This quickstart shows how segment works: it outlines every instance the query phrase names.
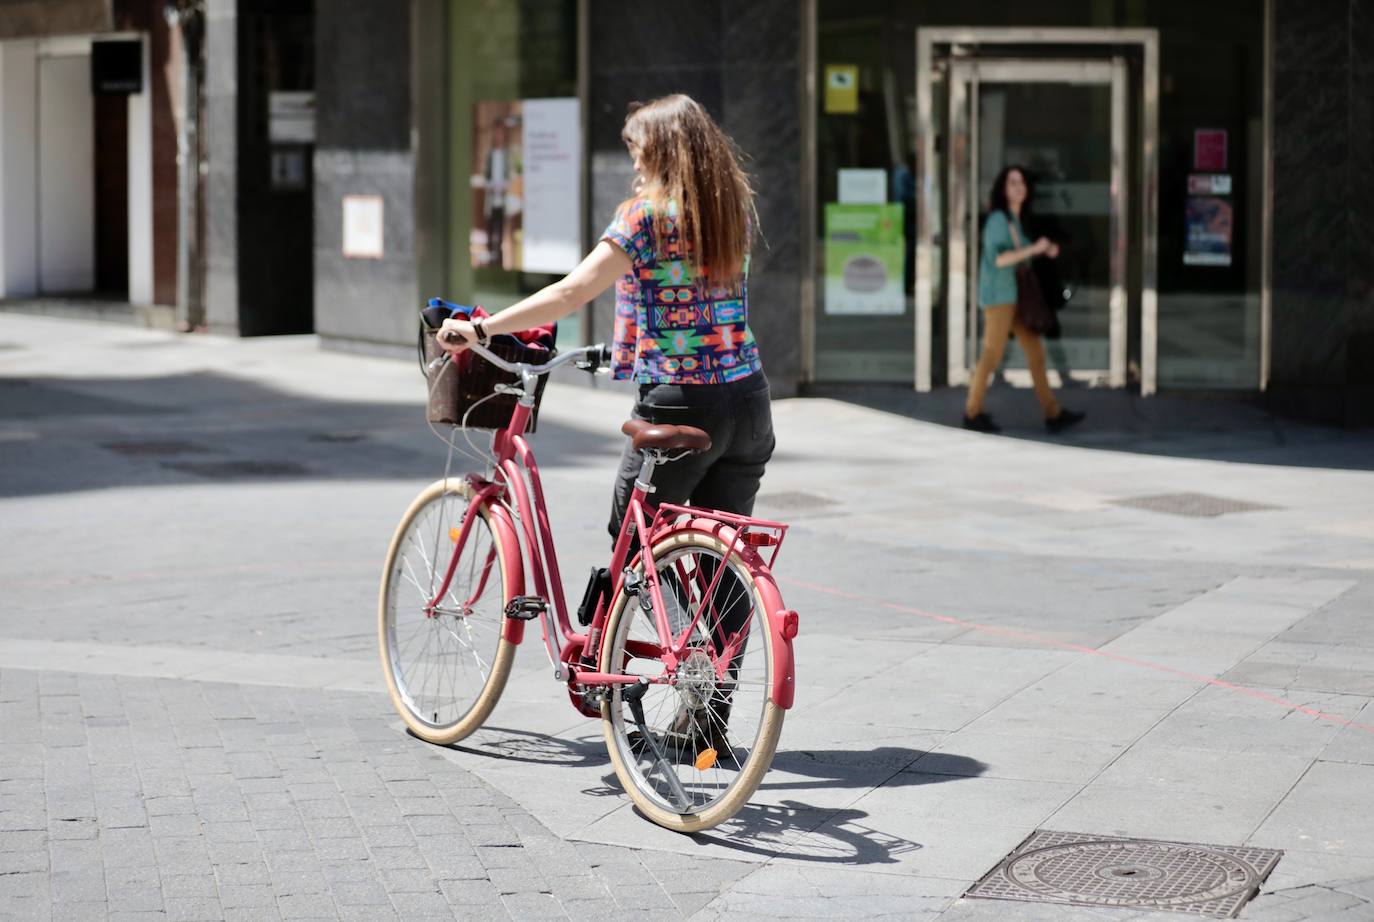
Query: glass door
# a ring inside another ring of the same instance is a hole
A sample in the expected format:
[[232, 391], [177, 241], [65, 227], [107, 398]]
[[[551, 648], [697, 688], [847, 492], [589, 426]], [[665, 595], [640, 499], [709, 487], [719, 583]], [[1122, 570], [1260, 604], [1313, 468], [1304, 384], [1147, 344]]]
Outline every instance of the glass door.
[[[950, 59], [947, 88], [950, 139], [945, 209], [949, 234], [945, 279], [949, 381], [956, 385], [966, 383], [978, 356], [982, 332], [977, 290], [981, 232], [994, 179], [1004, 166], [1016, 164], [1028, 170], [1035, 190], [1025, 225], [1029, 237], [1047, 236], [1060, 245], [1060, 258], [1040, 266], [1038, 274], [1052, 301], [1063, 301], [1059, 314], [1061, 335], [1047, 342], [1051, 368], [1061, 378], [1122, 387], [1126, 382], [1127, 342], [1126, 66], [1123, 59], [1064, 60]], [[1026, 361], [1014, 344], [1007, 352], [1008, 377], [1016, 381]]]

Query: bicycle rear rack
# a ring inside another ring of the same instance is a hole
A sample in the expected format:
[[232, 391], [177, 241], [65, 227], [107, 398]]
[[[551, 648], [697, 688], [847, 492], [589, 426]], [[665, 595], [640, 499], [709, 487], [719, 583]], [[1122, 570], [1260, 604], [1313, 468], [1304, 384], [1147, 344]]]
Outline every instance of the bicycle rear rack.
[[657, 508], [650, 530], [650, 534], [657, 534], [661, 529], [690, 520], [711, 520], [734, 531], [728, 544], [730, 553], [740, 547], [750, 547], [759, 555], [770, 570], [774, 567], [780, 548], [789, 526], [783, 523], [711, 509], [664, 503]]

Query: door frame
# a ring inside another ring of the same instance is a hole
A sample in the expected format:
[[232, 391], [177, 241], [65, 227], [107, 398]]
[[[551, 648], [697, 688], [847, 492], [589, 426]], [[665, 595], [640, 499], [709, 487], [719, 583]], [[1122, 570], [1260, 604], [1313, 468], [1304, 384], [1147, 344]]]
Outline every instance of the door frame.
[[[1141, 70], [1133, 88], [1122, 82], [1120, 106], [1114, 88], [1113, 121], [1124, 119], [1131, 91], [1139, 97], [1139, 216], [1134, 226], [1127, 220], [1113, 235], [1112, 261], [1126, 265], [1134, 229], [1140, 250], [1141, 363], [1140, 382], [1142, 396], [1155, 393], [1157, 374], [1157, 276], [1159, 85], [1159, 38], [1157, 29], [944, 27], [917, 29], [916, 74], [917, 226], [915, 300], [915, 390], [926, 392], [933, 388], [933, 274], [935, 270], [931, 193], [941, 178], [932, 170], [936, 150], [932, 74], [940, 58], [970, 58], [978, 61], [978, 55], [1008, 57], [1013, 46], [1061, 46], [1084, 49], [1082, 58], [1095, 57], [1115, 62], [1127, 49], [1139, 50]], [[1113, 373], [1112, 386], [1124, 386], [1128, 294], [1123, 288], [1120, 299], [1120, 382]], [[1117, 365], [1117, 291], [1112, 292], [1112, 364]], [[951, 244], [947, 292], [961, 284], [954, 262], [960, 258]], [[1112, 194], [1125, 196], [1124, 181]], [[961, 315], [960, 351], [966, 322]], [[953, 329], [946, 348], [953, 349]], [[966, 282], [961, 296], [968, 298]], [[950, 362], [951, 378], [956, 365]], [[966, 281], [968, 264], [963, 266]]]
[[982, 144], [978, 104], [983, 82], [1010, 83], [1014, 82], [1106, 86], [1110, 94], [1108, 277], [1109, 340], [1108, 367], [1082, 369], [1074, 376], [1090, 381], [1105, 381], [1114, 388], [1127, 384], [1127, 272], [1129, 205], [1126, 182], [1129, 153], [1127, 149], [1127, 67], [1124, 57], [1116, 54], [1110, 58], [952, 58], [947, 81], [950, 136], [969, 139], [957, 161], [946, 156], [950, 192], [945, 201], [947, 236], [947, 375], [950, 386], [967, 385], [976, 356], [978, 271], [981, 241], [978, 229], [982, 190], [978, 174]]

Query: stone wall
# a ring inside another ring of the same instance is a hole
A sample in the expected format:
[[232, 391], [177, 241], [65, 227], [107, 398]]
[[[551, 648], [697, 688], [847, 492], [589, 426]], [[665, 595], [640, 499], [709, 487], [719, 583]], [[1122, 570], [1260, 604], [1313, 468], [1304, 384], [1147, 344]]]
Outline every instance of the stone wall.
[[1272, 401], [1279, 410], [1343, 425], [1374, 425], [1374, 171], [1374, 0], [1276, 0], [1274, 31], [1274, 180]]
[[[801, 137], [800, 59], [802, 5], [791, 0], [758, 0], [746, 4], [712, 0], [687, 4], [648, 0], [627, 16], [624, 4], [595, 0], [590, 7], [590, 120], [589, 157], [591, 162], [590, 239], [596, 240], [616, 207], [629, 193], [633, 169], [619, 136], [629, 102], [680, 92], [693, 96], [710, 111], [747, 157], [746, 168], [755, 182], [763, 241], [753, 255], [750, 288], [750, 316], [775, 396], [796, 394], [801, 364], [800, 274], [803, 232], [799, 221]], [[603, 295], [593, 313], [592, 339], [610, 336], [614, 301]]]
[[[315, 156], [315, 322], [317, 333], [336, 344], [355, 343], [407, 344], [414, 341], [418, 305], [415, 250], [414, 161], [411, 149], [411, 22], [407, 5], [379, 0], [341, 4], [319, 3], [316, 15], [316, 90], [319, 115]], [[379, 195], [383, 201], [383, 258], [376, 259], [345, 258], [342, 253], [342, 202], [345, 195]], [[442, 126], [424, 126], [420, 130], [442, 130]]]

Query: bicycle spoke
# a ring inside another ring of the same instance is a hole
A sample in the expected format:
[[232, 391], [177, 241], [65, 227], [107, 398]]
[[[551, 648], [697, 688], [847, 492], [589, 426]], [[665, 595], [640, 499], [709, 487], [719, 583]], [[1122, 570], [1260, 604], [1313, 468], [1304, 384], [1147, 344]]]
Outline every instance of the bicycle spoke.
[[[754, 754], [772, 686], [768, 625], [737, 556], [727, 562], [720, 553], [697, 545], [670, 551], [656, 562], [665, 613], [676, 642], [684, 643], [673, 686], [656, 686], [642, 697], [643, 729], [637, 729], [625, 701], [612, 708], [612, 722], [640, 790], [663, 809], [682, 814], [682, 792], [688, 796], [691, 814], [704, 812], [735, 790]], [[613, 646], [623, 669], [632, 658], [627, 649], [651, 649], [659, 644], [655, 619], [636, 606], [620, 615]], [[643, 738], [637, 745], [626, 735], [632, 731]]]
[[[450, 545], [456, 560], [443, 548], [449, 530], [461, 528], [468, 504], [453, 491], [441, 495], [415, 515], [399, 540], [386, 609], [386, 637], [399, 706], [428, 726], [439, 728], [455, 725], [472, 708], [493, 675], [501, 643], [502, 579], [495, 541], [486, 517], [474, 516], [462, 545]], [[437, 608], [427, 608], [451, 566], [454, 572]]]

